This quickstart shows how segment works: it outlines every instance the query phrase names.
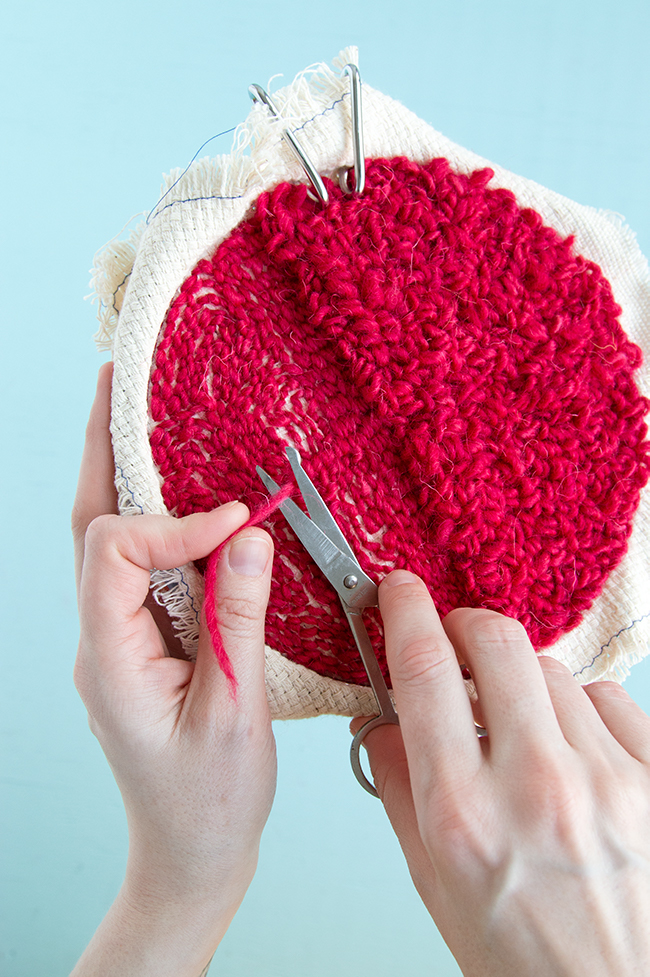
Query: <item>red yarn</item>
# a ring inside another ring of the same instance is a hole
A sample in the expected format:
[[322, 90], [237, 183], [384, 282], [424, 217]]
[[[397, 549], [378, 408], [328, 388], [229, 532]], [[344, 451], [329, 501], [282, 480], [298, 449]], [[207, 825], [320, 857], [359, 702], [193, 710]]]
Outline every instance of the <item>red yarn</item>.
[[[178, 515], [211, 508], [236, 496], [252, 505], [263, 493], [254, 469], [259, 463], [278, 481], [291, 477], [283, 446], [292, 442], [368, 573], [376, 579], [393, 567], [405, 567], [423, 576], [442, 615], [457, 606], [487, 606], [521, 620], [537, 649], [548, 645], [578, 624], [625, 553], [635, 511], [650, 469], [644, 417], [649, 407], [632, 380], [642, 355], [622, 331], [610, 286], [597, 265], [580, 256], [530, 209], [520, 209], [510, 191], [488, 188], [491, 170], [459, 176], [442, 158], [423, 165], [395, 158], [369, 162], [365, 194], [348, 198], [329, 182], [330, 203], [325, 209], [310, 199], [305, 186], [284, 184], [261, 196], [254, 211], [208, 259], [201, 260], [183, 284], [161, 330], [151, 378], [152, 450], [162, 478], [165, 504]], [[367, 681], [335, 594], [282, 519], [276, 515], [271, 526], [277, 553], [267, 630], [268, 644], [322, 674], [361, 684]], [[382, 648], [375, 624], [373, 647]]]
[[230, 659], [223, 644], [216, 606], [216, 568], [224, 548], [233, 537], [249, 526], [258, 525], [269, 517], [292, 493], [293, 487], [288, 483], [280, 489], [269, 501], [259, 507], [249, 518], [245, 523], [236, 530], [211, 553], [206, 562], [204, 578], [205, 594], [203, 609], [207, 628], [211, 639], [212, 647], [218, 662], [228, 681], [230, 686], [231, 695], [235, 698], [238, 684]]

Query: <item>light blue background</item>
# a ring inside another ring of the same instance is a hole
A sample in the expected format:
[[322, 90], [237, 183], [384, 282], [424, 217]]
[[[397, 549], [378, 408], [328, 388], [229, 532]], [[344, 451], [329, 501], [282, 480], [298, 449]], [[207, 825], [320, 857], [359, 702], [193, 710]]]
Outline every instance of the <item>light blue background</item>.
[[[86, 418], [101, 357], [93, 347], [94, 310], [84, 301], [92, 255], [133, 215], [155, 204], [162, 172], [186, 163], [206, 138], [239, 122], [249, 110], [247, 86], [281, 71], [287, 80], [311, 62], [330, 59], [349, 43], [359, 44], [362, 76], [463, 145], [580, 201], [622, 213], [650, 251], [649, 135], [650, 7], [646, 1], [408, 0], [348, 0], [221, 3], [117, 0], [106, 4], [25, 0], [4, 13], [1, 54], [3, 85], [2, 293], [3, 571], [2, 587], [4, 795], [2, 837], [5, 871], [0, 968], [5, 977], [57, 977], [68, 973], [119, 888], [125, 858], [126, 833], [120, 798], [70, 681], [77, 634], [68, 521]], [[328, 718], [277, 726], [281, 774], [276, 805], [265, 834], [258, 875], [213, 964], [212, 973], [238, 977], [326, 977], [387, 977], [396, 973], [448, 976], [459, 972], [412, 889], [403, 860], [380, 805], [361, 791], [348, 769], [346, 721]], [[650, 710], [650, 666], [639, 665], [626, 687]], [[228, 137], [210, 145], [215, 153], [229, 150]]]

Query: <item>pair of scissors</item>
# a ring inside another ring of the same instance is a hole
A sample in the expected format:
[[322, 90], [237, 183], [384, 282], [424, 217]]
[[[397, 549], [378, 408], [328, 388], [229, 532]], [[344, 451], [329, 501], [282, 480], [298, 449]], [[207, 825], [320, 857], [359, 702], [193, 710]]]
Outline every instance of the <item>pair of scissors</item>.
[[[278, 507], [299, 539], [339, 596], [377, 703], [379, 715], [370, 719], [358, 731], [352, 740], [350, 758], [353, 771], [360, 785], [373, 796], [378, 797], [377, 790], [364, 774], [360, 759], [360, 747], [367, 734], [379, 726], [388, 724], [399, 725], [399, 720], [362, 617], [363, 609], [378, 606], [378, 587], [363, 570], [325, 503], [302, 467], [299, 452], [294, 448], [286, 446], [286, 454], [308, 512], [309, 517], [289, 498]], [[267, 490], [274, 495], [280, 490], [279, 486], [259, 465], [256, 470]]]

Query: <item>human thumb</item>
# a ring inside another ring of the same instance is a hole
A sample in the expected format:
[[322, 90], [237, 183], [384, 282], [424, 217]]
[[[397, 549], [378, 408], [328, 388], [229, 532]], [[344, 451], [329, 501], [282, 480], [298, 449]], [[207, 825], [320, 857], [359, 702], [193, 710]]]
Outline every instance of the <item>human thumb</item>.
[[214, 574], [206, 574], [206, 587], [214, 587], [213, 613], [202, 620], [195, 676], [201, 687], [212, 699], [216, 709], [222, 692], [228, 691], [229, 697], [241, 706], [252, 702], [259, 706], [260, 698], [265, 698], [264, 675], [264, 637], [265, 615], [269, 597], [273, 552], [272, 538], [256, 525], [245, 529], [223, 545], [217, 561]]

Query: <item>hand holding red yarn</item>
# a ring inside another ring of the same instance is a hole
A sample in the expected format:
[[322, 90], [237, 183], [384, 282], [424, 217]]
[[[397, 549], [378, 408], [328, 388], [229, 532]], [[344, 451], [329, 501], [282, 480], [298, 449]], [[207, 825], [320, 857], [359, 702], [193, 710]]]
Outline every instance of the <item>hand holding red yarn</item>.
[[[521, 624], [492, 611], [459, 608], [440, 621], [424, 583], [412, 574], [398, 570], [387, 577], [379, 591], [388, 658], [401, 727], [385, 726], [371, 732], [366, 740], [375, 783], [402, 846], [416, 887], [466, 977], [640, 977], [650, 972], [650, 720], [618, 685], [602, 682], [581, 689], [566, 668], [550, 658], [538, 658]], [[478, 740], [458, 661], [468, 665], [476, 685], [488, 739]]]
[[97, 397], [91, 413], [73, 518], [78, 572], [81, 636], [74, 681], [89, 712], [89, 722], [106, 755], [122, 793], [129, 825], [129, 852], [125, 882], [118, 897], [75, 970], [73, 975], [189, 975], [195, 977], [209, 960], [246, 892], [255, 870], [260, 836], [272, 805], [276, 772], [275, 749], [264, 683], [264, 618], [271, 576], [272, 544], [264, 530], [248, 527], [225, 546], [216, 570], [220, 633], [237, 682], [236, 697], [217, 662], [203, 627], [196, 664], [166, 654], [165, 640], [146, 605], [150, 567], [169, 568], [206, 556], [247, 521], [248, 509], [237, 502], [180, 519], [163, 516], [120, 517], [114, 514], [113, 464], [108, 425], [110, 410], [110, 368], [101, 370]]

